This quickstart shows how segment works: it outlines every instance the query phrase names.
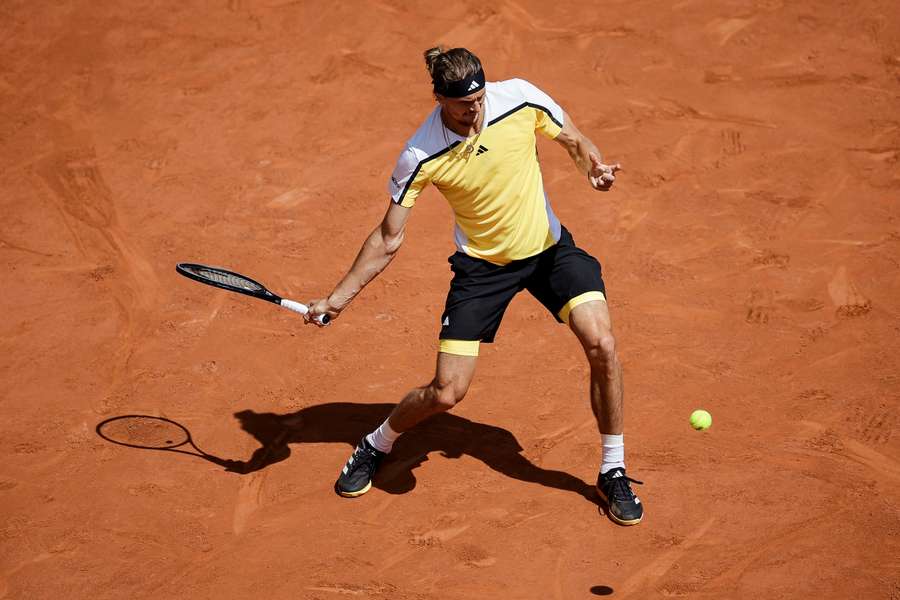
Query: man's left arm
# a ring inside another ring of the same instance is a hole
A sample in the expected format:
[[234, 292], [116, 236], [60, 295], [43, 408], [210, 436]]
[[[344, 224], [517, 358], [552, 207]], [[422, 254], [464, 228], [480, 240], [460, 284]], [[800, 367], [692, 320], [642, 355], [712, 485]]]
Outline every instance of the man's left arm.
[[579, 131], [568, 114], [564, 112], [564, 118], [562, 130], [554, 139], [564, 147], [576, 165], [580, 172], [587, 175], [591, 186], [598, 191], [608, 191], [616, 179], [615, 173], [622, 168], [618, 163], [611, 165], [604, 164], [601, 160], [600, 152], [592, 141]]

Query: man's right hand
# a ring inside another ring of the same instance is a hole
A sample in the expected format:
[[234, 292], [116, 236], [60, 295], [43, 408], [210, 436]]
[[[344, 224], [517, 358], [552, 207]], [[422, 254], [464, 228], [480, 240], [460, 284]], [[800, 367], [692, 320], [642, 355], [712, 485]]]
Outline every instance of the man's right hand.
[[308, 301], [309, 312], [303, 316], [305, 324], [313, 324], [319, 327], [325, 327], [316, 317], [322, 315], [328, 315], [331, 321], [337, 319], [340, 314], [342, 309], [333, 306], [326, 297], [326, 299], [319, 299]]

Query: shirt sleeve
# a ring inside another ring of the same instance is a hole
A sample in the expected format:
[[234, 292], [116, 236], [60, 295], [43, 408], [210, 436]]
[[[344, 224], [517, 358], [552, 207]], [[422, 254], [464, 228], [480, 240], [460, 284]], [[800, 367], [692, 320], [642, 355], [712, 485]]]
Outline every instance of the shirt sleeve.
[[564, 124], [564, 111], [551, 97], [528, 81], [517, 79], [519, 86], [527, 104], [535, 109], [536, 117], [535, 129], [550, 139], [556, 138], [561, 131]]
[[388, 186], [388, 190], [393, 202], [405, 207], [412, 207], [421, 191], [428, 183], [430, 178], [423, 168], [422, 164], [414, 149], [407, 146], [398, 158], [395, 168], [391, 176]]

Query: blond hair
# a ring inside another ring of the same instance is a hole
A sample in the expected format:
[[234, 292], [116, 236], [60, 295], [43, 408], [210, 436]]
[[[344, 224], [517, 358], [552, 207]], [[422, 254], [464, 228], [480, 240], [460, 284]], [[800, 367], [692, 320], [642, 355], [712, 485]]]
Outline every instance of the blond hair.
[[471, 52], [464, 48], [453, 48], [445, 51], [442, 45], [428, 49], [423, 53], [427, 69], [431, 77], [433, 85], [438, 89], [446, 87], [446, 83], [460, 81], [477, 73], [482, 67], [480, 60]]

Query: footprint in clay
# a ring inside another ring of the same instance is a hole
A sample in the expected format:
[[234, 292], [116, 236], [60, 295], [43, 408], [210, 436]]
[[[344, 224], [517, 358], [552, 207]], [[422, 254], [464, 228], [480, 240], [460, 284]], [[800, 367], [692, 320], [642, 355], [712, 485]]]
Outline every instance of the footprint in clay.
[[748, 323], [757, 325], [769, 323], [770, 314], [774, 311], [772, 292], [765, 290], [755, 289], [751, 291], [750, 297], [747, 303], [747, 310], [745, 320]]
[[864, 296], [848, 275], [846, 267], [842, 266], [837, 271], [833, 279], [828, 285], [829, 294], [836, 307], [836, 314], [840, 317], [857, 317], [862, 316], [870, 312], [872, 307], [870, 300]]

